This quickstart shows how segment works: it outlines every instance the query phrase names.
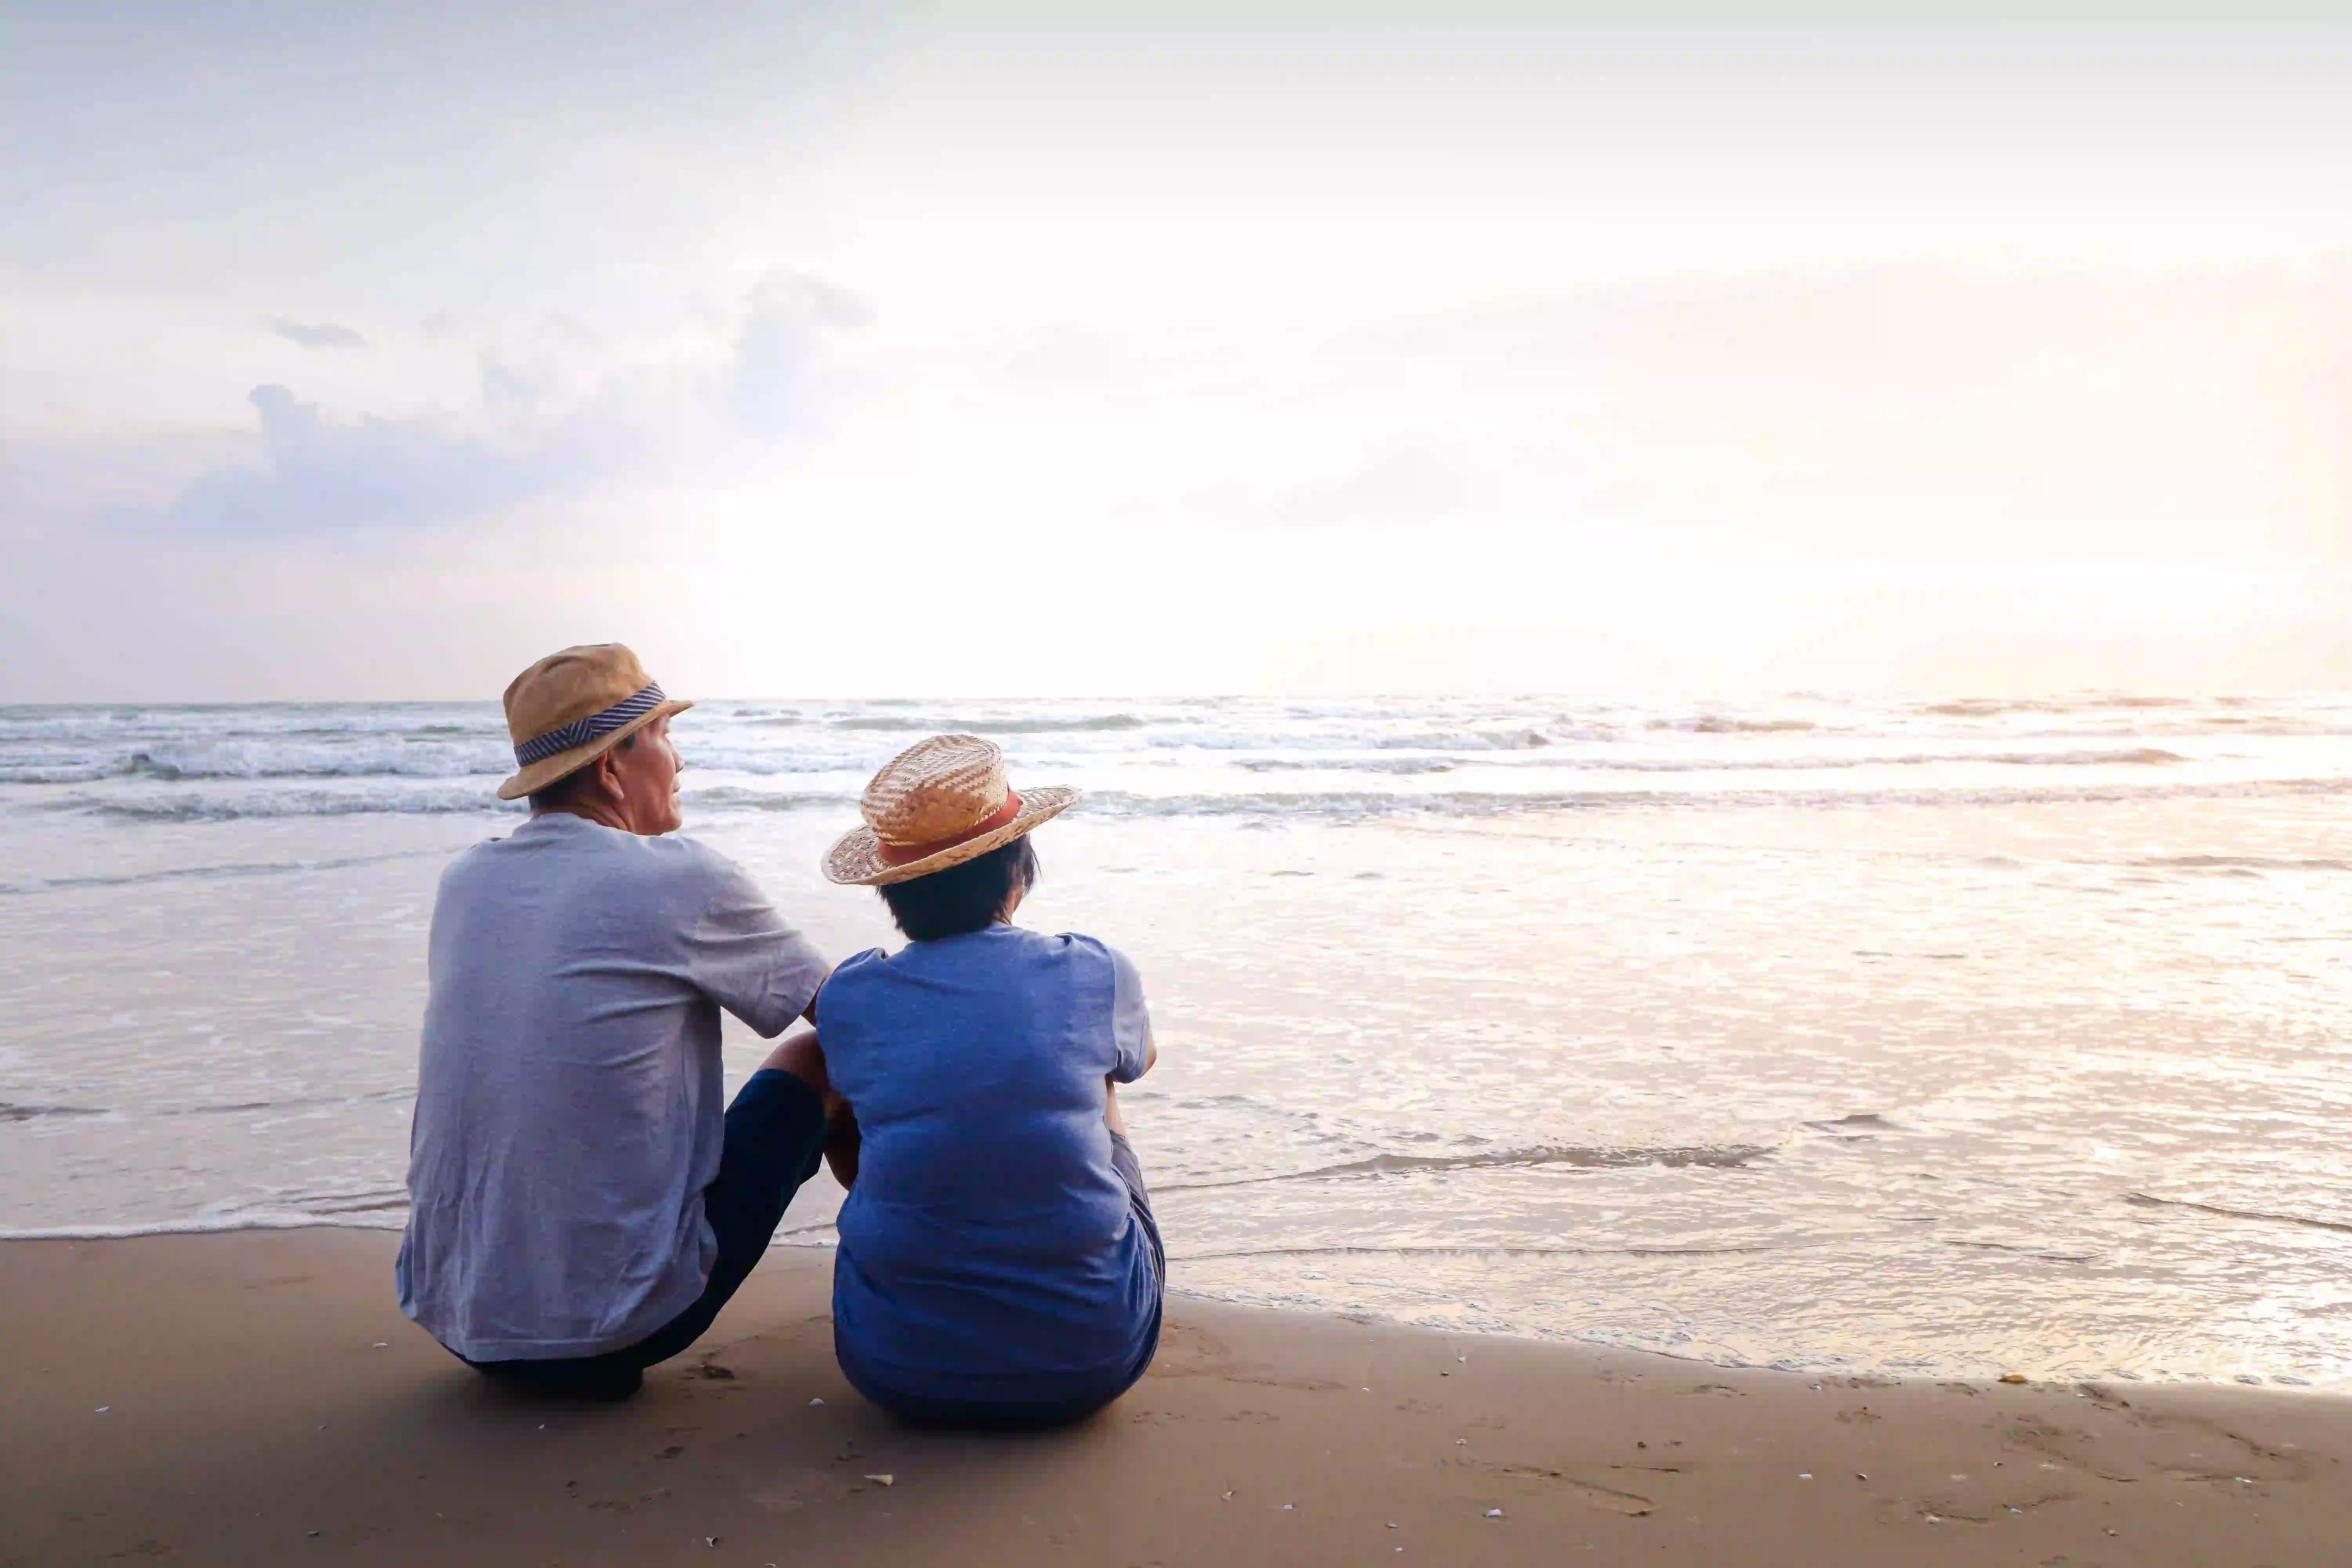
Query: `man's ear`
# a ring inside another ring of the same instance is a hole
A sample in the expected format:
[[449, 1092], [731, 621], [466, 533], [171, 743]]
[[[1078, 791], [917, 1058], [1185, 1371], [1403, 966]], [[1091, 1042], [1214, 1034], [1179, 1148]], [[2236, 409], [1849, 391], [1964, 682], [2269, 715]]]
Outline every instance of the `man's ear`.
[[624, 799], [624, 791], [619, 778], [614, 752], [608, 749], [591, 764], [591, 785], [599, 795], [616, 805]]

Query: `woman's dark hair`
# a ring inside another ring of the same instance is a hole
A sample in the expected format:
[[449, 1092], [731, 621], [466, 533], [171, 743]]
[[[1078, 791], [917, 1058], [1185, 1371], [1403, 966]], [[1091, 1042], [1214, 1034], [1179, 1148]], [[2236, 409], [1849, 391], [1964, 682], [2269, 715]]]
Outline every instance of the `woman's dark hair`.
[[982, 930], [997, 921], [1016, 893], [1024, 893], [1036, 885], [1040, 875], [1039, 863], [1027, 834], [956, 866], [906, 881], [877, 888], [898, 927], [910, 941], [926, 942]]

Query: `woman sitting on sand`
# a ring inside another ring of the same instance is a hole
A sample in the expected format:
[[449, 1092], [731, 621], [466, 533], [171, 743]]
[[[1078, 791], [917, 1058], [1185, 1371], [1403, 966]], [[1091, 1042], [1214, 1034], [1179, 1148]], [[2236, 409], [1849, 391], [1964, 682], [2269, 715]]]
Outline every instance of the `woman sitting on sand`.
[[1067, 788], [1010, 789], [1000, 748], [974, 736], [935, 736], [913, 746], [877, 773], [861, 801], [866, 824], [833, 847], [824, 868], [835, 883], [876, 886], [908, 943], [894, 954], [873, 949], [840, 963], [820, 992], [815, 1020], [833, 1089], [847, 1104], [827, 1153], [849, 1194], [840, 1210], [834, 1298], [835, 1352], [847, 1379], [870, 1400], [911, 1420], [945, 1425], [1043, 1426], [1080, 1418], [1118, 1396], [1140, 1376], [1158, 1345], [1164, 1267], [1160, 1240], [1112, 1086], [1140, 1078], [1156, 1058], [1139, 977], [1125, 957], [1089, 936], [1041, 934], [1010, 923], [1039, 870], [1027, 834], [1078, 798]]

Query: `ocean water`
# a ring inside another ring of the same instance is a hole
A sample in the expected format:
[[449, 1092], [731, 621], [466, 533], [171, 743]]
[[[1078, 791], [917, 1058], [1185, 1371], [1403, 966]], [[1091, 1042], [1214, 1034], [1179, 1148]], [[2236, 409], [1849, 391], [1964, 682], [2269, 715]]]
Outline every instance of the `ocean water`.
[[[1617, 706], [1552, 699], [912, 703], [709, 700], [679, 721], [689, 830], [750, 864], [789, 915], [837, 953], [890, 940], [871, 894], [824, 885], [815, 866], [874, 766], [922, 732], [964, 728], [997, 737], [1023, 779], [1084, 785], [1090, 800], [1038, 835], [1045, 873], [1024, 922], [1098, 933], [1138, 959], [1152, 998], [1163, 1062], [1123, 1099], [1156, 1194], [1178, 1289], [1237, 1300], [1777, 1365], [1925, 1373], [2221, 1377], [2352, 1387], [2352, 698], [2219, 700], [2103, 693], [2032, 702], [1879, 702], [1800, 695], [1760, 705]], [[328, 1224], [398, 1226], [433, 882], [448, 855], [519, 820], [490, 795], [509, 760], [494, 705], [0, 708], [0, 1236]], [[825, 1245], [837, 1194], [822, 1177], [787, 1216], [783, 1245]], [[730, 1075], [740, 1079], [762, 1047], [730, 1025]]]

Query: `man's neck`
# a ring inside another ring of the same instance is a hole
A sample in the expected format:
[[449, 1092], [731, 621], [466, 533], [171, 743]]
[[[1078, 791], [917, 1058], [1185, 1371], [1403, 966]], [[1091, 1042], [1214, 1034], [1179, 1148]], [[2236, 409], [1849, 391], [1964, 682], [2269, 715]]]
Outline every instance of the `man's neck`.
[[622, 832], [637, 834], [637, 830], [626, 820], [618, 807], [611, 802], [591, 800], [532, 811], [532, 816], [570, 816]]

